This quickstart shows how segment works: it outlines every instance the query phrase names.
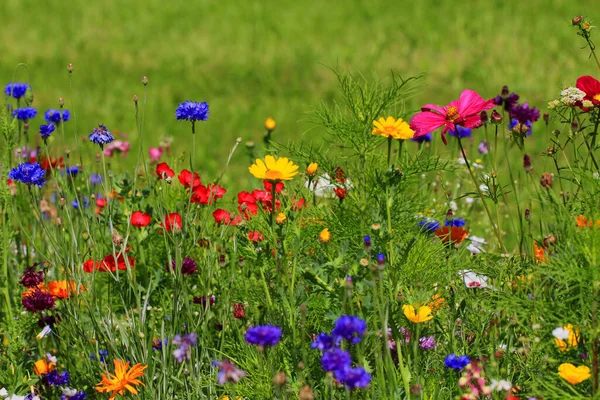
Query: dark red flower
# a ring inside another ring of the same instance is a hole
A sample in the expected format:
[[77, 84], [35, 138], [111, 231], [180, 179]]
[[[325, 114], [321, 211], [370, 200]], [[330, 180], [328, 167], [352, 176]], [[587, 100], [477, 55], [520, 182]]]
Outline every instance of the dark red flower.
[[144, 227], [150, 224], [151, 220], [151, 216], [140, 211], [136, 211], [132, 213], [130, 220], [132, 225], [139, 228]]
[[170, 213], [165, 216], [164, 225], [163, 223], [164, 228], [168, 231], [178, 230], [182, 229], [182, 219], [180, 214], [178, 213]]
[[335, 188], [334, 190], [335, 194], [338, 198], [343, 200], [346, 196], [347, 192], [347, 189], [345, 188]]
[[29, 292], [24, 293], [22, 297], [22, 304], [27, 311], [32, 312], [38, 312], [51, 309], [55, 307], [55, 300], [51, 293], [37, 289], [35, 291]]
[[40, 283], [44, 282], [44, 271], [36, 271], [36, 265], [32, 265], [27, 267], [21, 277], [19, 283], [25, 287], [30, 288], [37, 287]]
[[195, 296], [193, 299], [193, 303], [196, 304], [201, 304], [204, 308], [208, 303], [211, 307], [215, 303], [216, 299], [214, 295], [210, 295], [212, 296], [201, 296], [203, 297]]
[[245, 313], [244, 309], [243, 304], [239, 303], [234, 303], [233, 306], [233, 310], [234, 318], [238, 319], [243, 318], [245, 317]]
[[345, 172], [341, 167], [337, 167], [334, 171], [333, 174], [334, 180], [339, 183], [345, 183], [346, 181], [346, 176]]
[[[84, 271], [90, 273], [95, 270], [101, 272], [111, 271], [112, 272], [116, 272], [117, 268], [120, 270], [127, 270], [127, 261], [132, 269], [135, 267], [135, 259], [129, 255], [126, 262], [124, 252], [119, 252], [116, 256], [112, 254], [106, 256], [101, 260], [93, 260], [91, 259], [84, 262], [83, 267]], [[125, 250], [128, 251], [129, 247]]]
[[162, 179], [172, 178], [174, 175], [174, 171], [170, 168], [166, 162], [161, 163], [157, 164], [156, 169], [156, 173], [159, 178]]
[[[277, 182], [275, 187], [275, 191], [276, 193], [280, 193], [283, 189], [284, 187], [284, 183], [282, 182]], [[264, 187], [267, 192], [272, 193], [272, 184], [269, 182], [265, 180], [263, 182]]]
[[260, 242], [264, 240], [264, 236], [258, 231], [252, 231], [248, 233], [248, 239], [254, 242]]
[[209, 204], [213, 204], [218, 198], [222, 198], [226, 191], [225, 189], [216, 184], [210, 184], [206, 186], [201, 185], [194, 188], [193, 193], [191, 199], [190, 199], [192, 203]]
[[576, 83], [576, 87], [586, 93], [584, 100], [588, 100], [592, 102], [596, 106], [600, 105], [600, 81], [590, 76], [583, 76], [578, 78]]
[[[188, 257], [187, 257], [182, 260], [181, 273], [183, 275], [192, 275], [196, 273], [198, 269], [196, 261]], [[174, 272], [176, 267], [176, 260], [172, 259], [171, 262], [171, 267], [167, 264], [166, 268], [168, 272]]]
[[[188, 188], [192, 187], [192, 174], [189, 170], [183, 169], [178, 176], [178, 180], [179, 180], [181, 184]], [[195, 188], [201, 185], [201, 181], [197, 173], [194, 172], [193, 187]]]

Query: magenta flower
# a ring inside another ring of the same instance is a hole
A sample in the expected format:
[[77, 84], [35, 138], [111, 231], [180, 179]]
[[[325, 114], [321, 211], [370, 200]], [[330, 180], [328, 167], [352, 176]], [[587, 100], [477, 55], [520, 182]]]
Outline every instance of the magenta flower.
[[431, 104], [427, 104], [421, 108], [421, 112], [412, 117], [410, 126], [415, 132], [415, 138], [425, 135], [443, 126], [441, 135], [444, 143], [448, 144], [444, 134], [450, 130], [454, 131], [460, 126], [466, 128], [478, 128], [482, 125], [481, 116], [481, 112], [490, 109], [494, 107], [493, 99], [485, 101], [477, 92], [467, 89], [462, 92], [459, 99], [451, 101], [447, 106], [443, 107]]

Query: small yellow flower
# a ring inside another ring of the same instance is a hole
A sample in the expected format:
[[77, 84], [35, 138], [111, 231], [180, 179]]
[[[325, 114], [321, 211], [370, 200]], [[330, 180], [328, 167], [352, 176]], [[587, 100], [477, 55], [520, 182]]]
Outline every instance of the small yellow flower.
[[274, 119], [269, 117], [269, 118], [266, 119], [265, 124], [265, 129], [269, 131], [273, 131], [276, 127], [276, 123]]
[[318, 169], [318, 163], [314, 162], [312, 163], [310, 163], [306, 169], [306, 171], [307, 175], [312, 176], [314, 176], [316, 173]]
[[278, 224], [283, 224], [286, 220], [287, 218], [285, 214], [284, 213], [280, 213], [276, 216], [275, 221]]
[[262, 179], [271, 182], [279, 182], [285, 180], [291, 180], [297, 173], [298, 166], [296, 165], [286, 157], [282, 157], [277, 159], [270, 155], [266, 155], [264, 161], [260, 159], [256, 159], [256, 163], [249, 167], [249, 172], [258, 179]]
[[558, 375], [572, 385], [576, 385], [590, 378], [590, 368], [586, 366], [581, 366], [577, 367], [570, 363], [562, 363], [558, 368]]
[[329, 242], [331, 238], [331, 234], [328, 229], [329, 228], [326, 228], [322, 230], [319, 235], [319, 238], [322, 243], [327, 243]]
[[567, 325], [562, 328], [569, 332], [569, 336], [566, 341], [556, 338], [555, 337], [555, 342], [558, 347], [560, 351], [567, 351], [568, 347], [575, 348], [578, 346], [580, 336], [578, 327], [574, 328], [572, 324]]
[[392, 116], [388, 116], [386, 120], [381, 116], [377, 121], [373, 121], [374, 127], [372, 131], [372, 135], [380, 135], [387, 138], [389, 137], [396, 139], [404, 140], [413, 138], [414, 132], [410, 127], [408, 123], [401, 118], [396, 119]]
[[418, 312], [412, 305], [408, 305], [404, 304], [403, 307], [404, 314], [411, 322], [418, 323], [425, 322], [433, 319], [431, 307], [427, 306], [423, 306], [419, 307]]

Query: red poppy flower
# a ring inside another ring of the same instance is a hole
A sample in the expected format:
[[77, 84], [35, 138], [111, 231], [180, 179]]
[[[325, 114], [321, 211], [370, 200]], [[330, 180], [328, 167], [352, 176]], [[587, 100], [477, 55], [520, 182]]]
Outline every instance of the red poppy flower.
[[[188, 188], [192, 187], [192, 174], [189, 170], [183, 169], [178, 176], [178, 180], [179, 180], [181, 184]], [[195, 188], [201, 185], [201, 181], [200, 178], [197, 173], [194, 172], [193, 185], [194, 189]]]
[[302, 209], [302, 208], [306, 206], [306, 203], [304, 198], [302, 198], [296, 201], [294, 197], [292, 197], [292, 208], [294, 211], [298, 211]]
[[[283, 189], [284, 187], [284, 183], [282, 182], [277, 182], [275, 187], [275, 191], [276, 193], [280, 193]], [[272, 184], [269, 182], [265, 180], [263, 182], [264, 187], [267, 192], [272, 193]]]
[[194, 188], [191, 200], [192, 203], [211, 204], [215, 202], [218, 198], [222, 198], [226, 191], [225, 189], [216, 184], [210, 184], [206, 186], [201, 185]]
[[162, 179], [172, 178], [174, 175], [174, 171], [170, 168], [166, 162], [161, 163], [157, 164], [156, 169], [156, 173], [159, 178]]
[[41, 160], [41, 167], [45, 170], [47, 175], [50, 175], [52, 170], [55, 169], [59, 169], [64, 168], [63, 158], [61, 157], [58, 159], [53, 159], [51, 156], [50, 158], [46, 157], [42, 157]]
[[139, 228], [144, 227], [150, 224], [151, 220], [151, 216], [140, 211], [136, 211], [132, 213], [130, 220], [132, 225]]
[[583, 76], [578, 78], [576, 83], [576, 87], [586, 93], [584, 100], [588, 100], [592, 102], [596, 106], [600, 105], [600, 81], [590, 76]]
[[182, 219], [180, 214], [178, 213], [170, 213], [165, 216], [164, 225], [163, 223], [164, 228], [168, 231], [178, 230], [182, 229]]
[[[116, 272], [117, 268], [120, 270], [127, 270], [127, 260], [131, 268], [134, 268], [135, 264], [135, 259], [129, 255], [126, 262], [124, 254], [125, 253], [121, 252], [116, 255], [111, 254], [107, 255], [101, 260], [88, 260], [83, 264], [83, 268], [85, 272], [91, 273], [95, 270], [101, 272], [111, 271], [112, 272]], [[125, 250], [128, 251], [129, 247]]]
[[[261, 203], [266, 212], [270, 212], [272, 208], [272, 198], [271, 193], [265, 190], [253, 190], [252, 195], [257, 201]], [[280, 200], [276, 199], [276, 210], [280, 209]]]
[[449, 241], [455, 244], [462, 242], [468, 235], [468, 231], [460, 227], [452, 226], [453, 227], [444, 226], [444, 227], [436, 229], [435, 234], [437, 237], [441, 239], [443, 243], [447, 243]]
[[231, 215], [229, 211], [222, 209], [218, 209], [213, 212], [213, 216], [215, 220], [216, 223], [220, 225], [223, 224], [229, 224], [231, 221]]
[[258, 231], [252, 231], [248, 233], [248, 239], [254, 242], [260, 242], [264, 240], [264, 236]]
[[238, 205], [239, 203], [238, 209], [243, 215], [245, 219], [250, 219], [250, 215], [257, 215], [258, 211], [258, 206], [256, 200], [252, 194], [244, 191], [238, 193]]

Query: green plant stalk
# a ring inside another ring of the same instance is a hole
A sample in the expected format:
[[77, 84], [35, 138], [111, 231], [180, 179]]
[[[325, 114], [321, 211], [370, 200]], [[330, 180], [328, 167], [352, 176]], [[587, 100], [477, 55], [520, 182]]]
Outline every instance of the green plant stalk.
[[506, 251], [505, 247], [504, 247], [498, 225], [494, 223], [490, 210], [485, 201], [483, 194], [480, 189], [475, 176], [472, 170], [463, 147], [461, 140], [459, 136], [457, 136], [458, 141], [461, 152], [466, 164], [468, 170], [476, 189], [481, 200], [490, 222], [491, 223], [495, 233], [501, 250]]

